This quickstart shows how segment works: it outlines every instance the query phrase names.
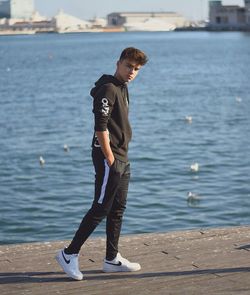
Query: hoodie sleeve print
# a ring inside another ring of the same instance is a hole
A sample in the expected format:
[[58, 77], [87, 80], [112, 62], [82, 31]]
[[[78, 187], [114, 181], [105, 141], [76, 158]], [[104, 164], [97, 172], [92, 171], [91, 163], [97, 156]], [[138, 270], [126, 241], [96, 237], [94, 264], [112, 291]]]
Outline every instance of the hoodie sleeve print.
[[112, 85], [104, 84], [106, 85], [101, 86], [97, 93], [95, 95], [93, 104], [93, 111], [95, 119], [95, 131], [105, 131], [107, 130], [107, 126], [113, 107], [115, 100], [115, 91]]

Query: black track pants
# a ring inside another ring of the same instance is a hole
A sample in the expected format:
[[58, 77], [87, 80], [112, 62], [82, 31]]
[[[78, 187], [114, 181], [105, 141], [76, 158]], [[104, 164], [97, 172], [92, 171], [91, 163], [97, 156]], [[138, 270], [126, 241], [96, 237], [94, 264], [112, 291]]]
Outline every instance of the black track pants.
[[112, 166], [110, 168], [101, 151], [94, 149], [92, 155], [93, 162], [95, 170], [95, 197], [92, 206], [83, 219], [71, 243], [65, 252], [69, 254], [74, 253], [79, 253], [81, 247], [97, 226], [106, 216], [106, 233], [107, 237], [106, 254], [106, 259], [111, 260], [115, 258], [118, 251], [118, 243], [121, 229], [123, 214], [126, 207], [127, 194], [130, 177], [130, 166], [129, 162], [123, 162], [116, 159]]

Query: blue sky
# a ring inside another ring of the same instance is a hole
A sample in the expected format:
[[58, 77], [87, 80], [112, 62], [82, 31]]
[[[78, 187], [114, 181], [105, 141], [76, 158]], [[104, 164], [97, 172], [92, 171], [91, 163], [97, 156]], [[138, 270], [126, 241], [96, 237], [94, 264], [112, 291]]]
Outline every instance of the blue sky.
[[[179, 13], [192, 20], [203, 19], [207, 18], [208, 10], [208, 0], [89, 0], [91, 1], [83, 0], [34, 0], [36, 10], [37, 10], [43, 15], [50, 17], [56, 14], [61, 7], [65, 12], [86, 20], [95, 17], [104, 17], [111, 12], [128, 11], [174, 11]], [[221, 2], [225, 5], [239, 5], [243, 6], [243, 0], [225, 0]]]

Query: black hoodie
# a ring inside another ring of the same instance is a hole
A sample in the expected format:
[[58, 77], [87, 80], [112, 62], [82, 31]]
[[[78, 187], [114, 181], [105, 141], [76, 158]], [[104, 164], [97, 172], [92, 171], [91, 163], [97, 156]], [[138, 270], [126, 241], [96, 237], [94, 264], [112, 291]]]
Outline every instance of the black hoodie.
[[[90, 93], [94, 99], [93, 104], [93, 111], [95, 118], [95, 131], [109, 131], [110, 145], [115, 158], [125, 162], [127, 161], [128, 144], [132, 137], [132, 133], [128, 117], [128, 112], [129, 98], [127, 84], [120, 81], [111, 75], [103, 75], [95, 84]], [[97, 138], [94, 133], [92, 145], [93, 148], [100, 148]]]

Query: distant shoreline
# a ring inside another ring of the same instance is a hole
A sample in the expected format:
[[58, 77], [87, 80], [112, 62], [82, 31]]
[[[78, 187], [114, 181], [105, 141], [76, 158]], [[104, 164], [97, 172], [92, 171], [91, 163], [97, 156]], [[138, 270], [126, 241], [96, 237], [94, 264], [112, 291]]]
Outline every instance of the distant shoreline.
[[[0, 36], [9, 36], [24, 35], [28, 35], [49, 34], [67, 34], [94, 33], [125, 33], [144, 32], [142, 33], [151, 32], [160, 32], [164, 33], [164, 31], [134, 31], [116, 30], [112, 30], [96, 31], [94, 30], [78, 31], [61, 32], [55, 31], [40, 31], [42, 32], [30, 30], [22, 31], [4, 30], [6, 31], [0, 31]], [[173, 32], [224, 32], [250, 32], [250, 30], [222, 29], [213, 29], [205, 27], [206, 28], [200, 27], [190, 27], [186, 28], [178, 28], [172, 31], [166, 31], [166, 33]]]

